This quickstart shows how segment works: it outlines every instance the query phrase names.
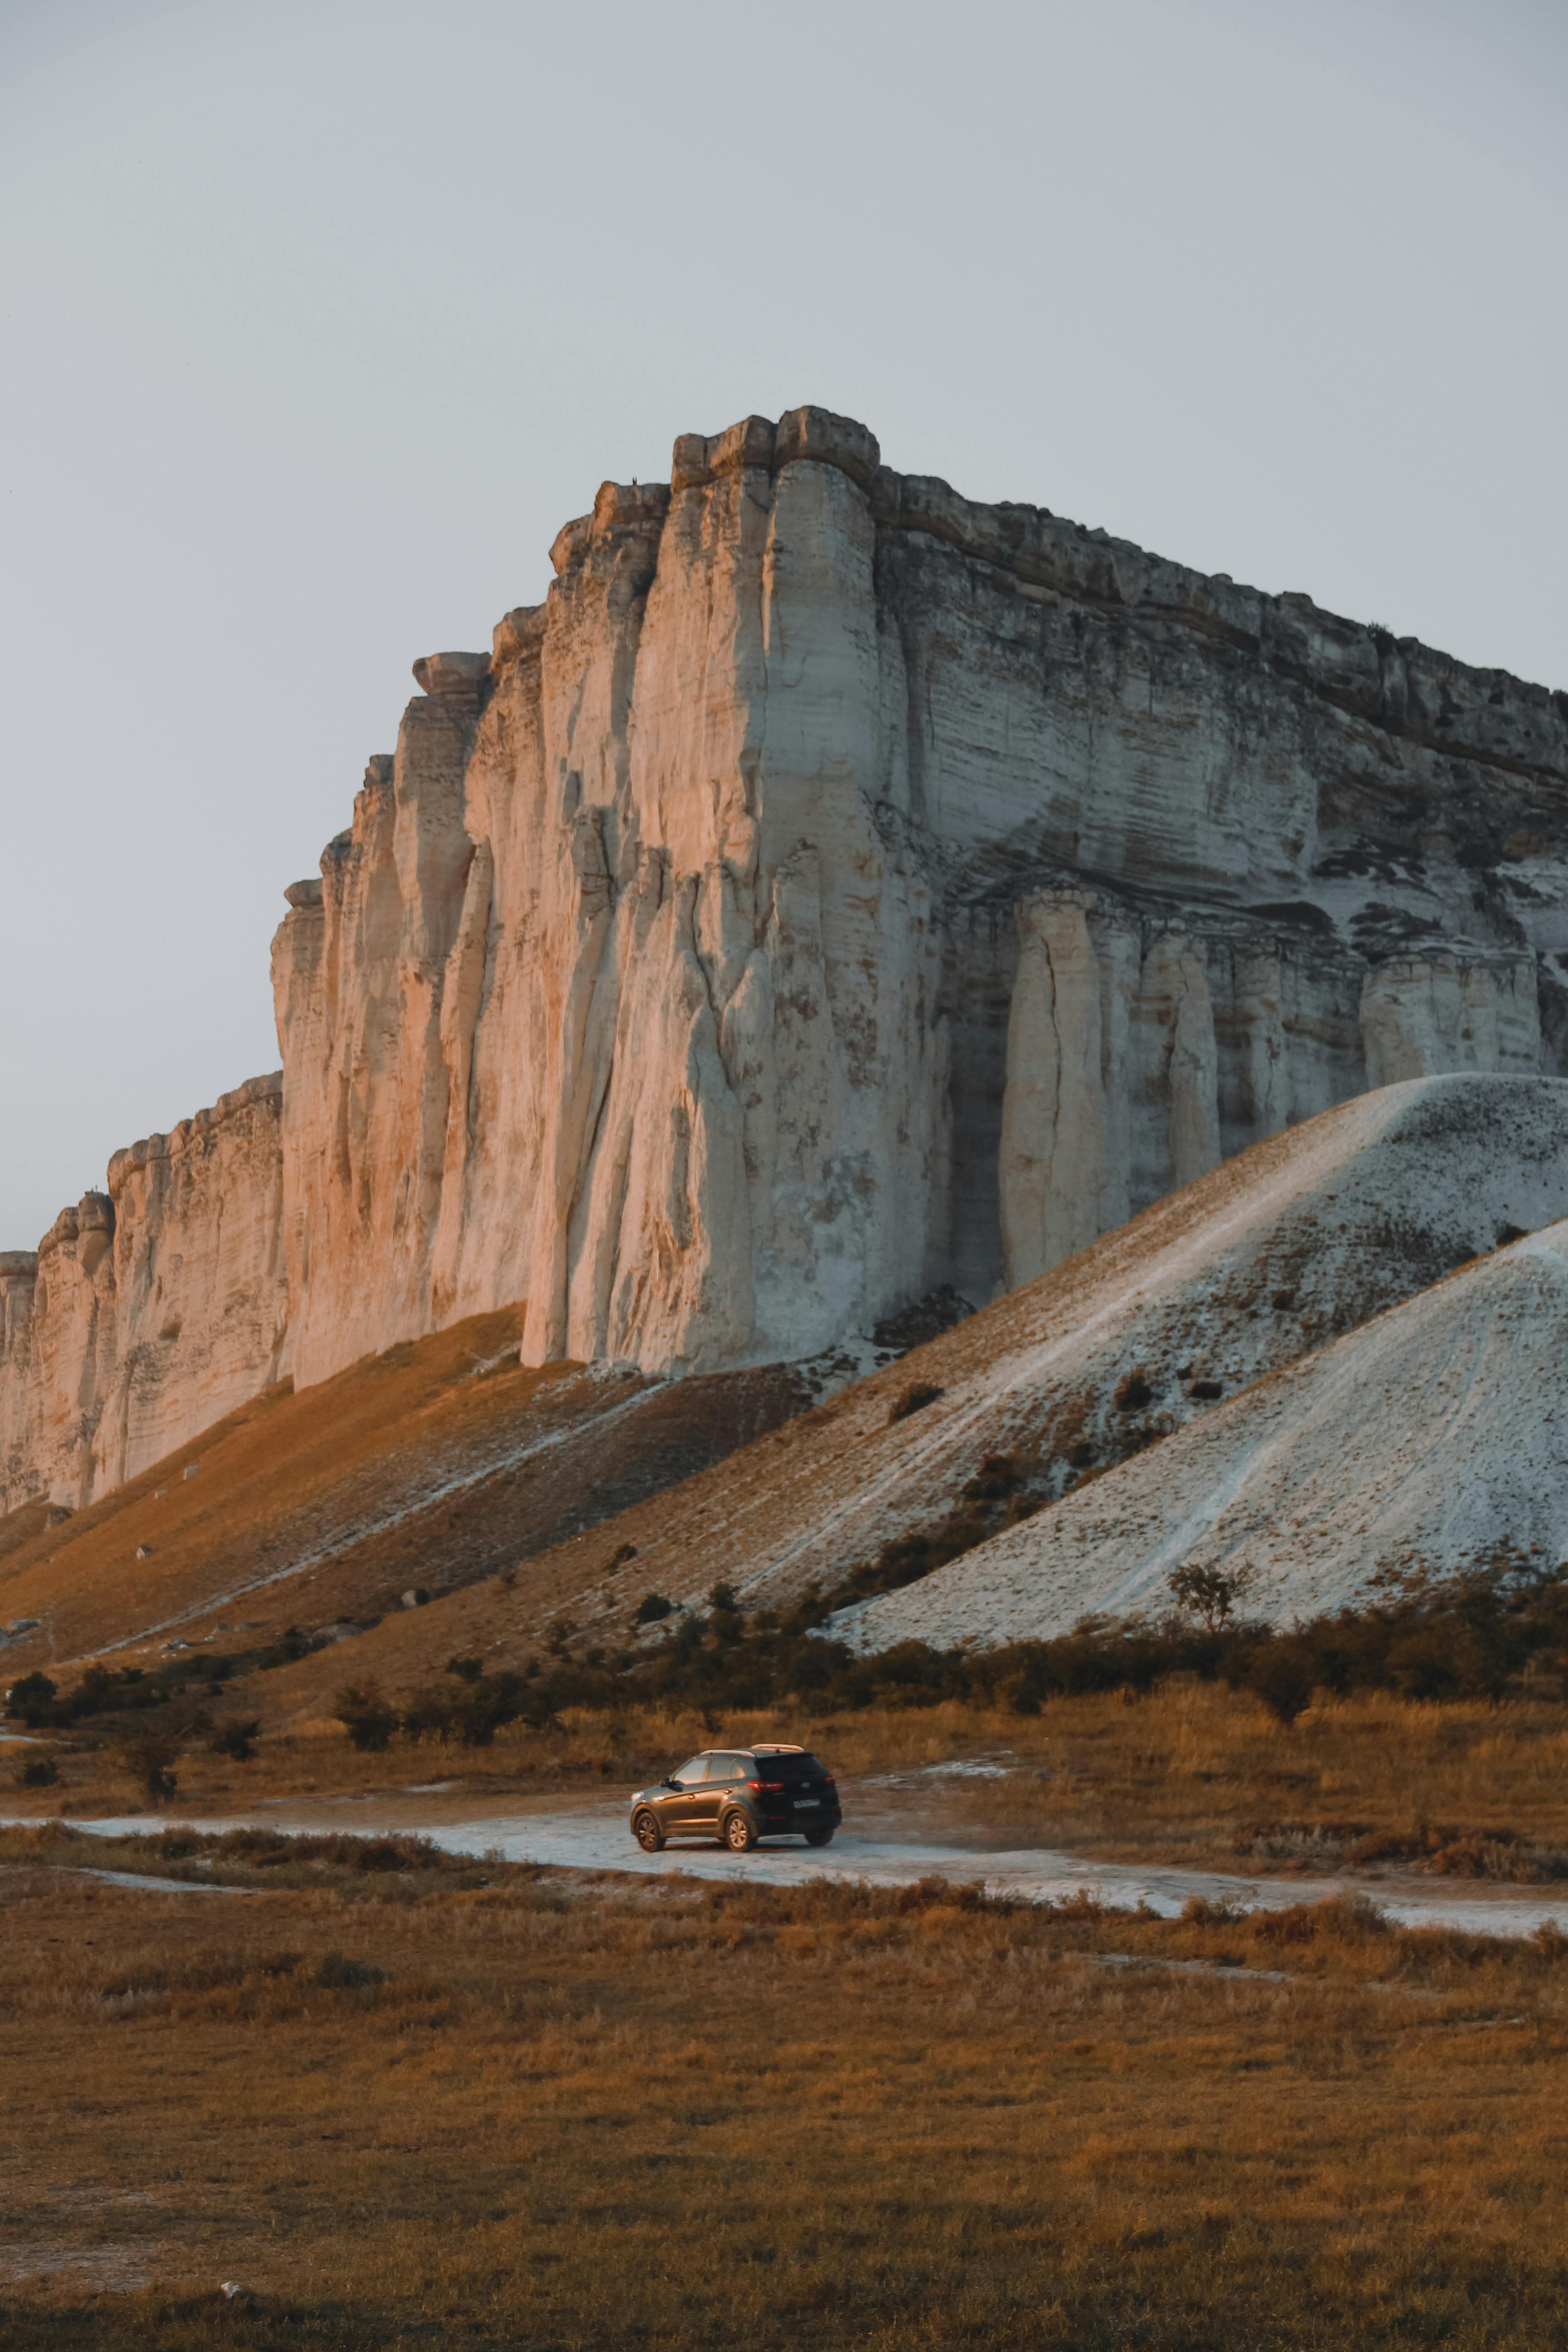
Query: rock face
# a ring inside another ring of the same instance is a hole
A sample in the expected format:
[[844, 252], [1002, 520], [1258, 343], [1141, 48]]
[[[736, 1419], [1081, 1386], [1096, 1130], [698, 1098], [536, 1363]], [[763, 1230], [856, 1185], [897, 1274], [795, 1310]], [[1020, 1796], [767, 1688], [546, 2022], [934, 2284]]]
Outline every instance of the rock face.
[[351, 826], [324, 856], [320, 890], [298, 885], [275, 948], [296, 1374], [303, 1380], [454, 1316], [526, 1297], [525, 1355], [623, 1358], [651, 1370], [708, 1367], [811, 1351], [949, 1281], [975, 1301], [1033, 1274], [1240, 1147], [1369, 1086], [1446, 1070], [1558, 1071], [1568, 1030], [1555, 957], [1568, 946], [1568, 705], [1285, 599], [1206, 579], [1030, 509], [971, 507], [941, 483], [889, 473], [864, 427], [810, 409], [677, 444], [670, 488], [609, 485], [557, 541], [549, 599], [502, 622], [491, 657], [432, 656], [393, 757], [371, 762]]
[[394, 755], [371, 761], [352, 816], [311, 880], [291, 885], [273, 960], [284, 1081], [281, 1178], [291, 1368], [300, 1382], [465, 1315], [526, 1300], [525, 1360], [612, 1358], [653, 1370], [711, 1369], [816, 1352], [946, 1285], [977, 1304], [1038, 1272], [1230, 1152], [1374, 1085], [1448, 1071], [1562, 1073], [1568, 1061], [1568, 698], [1157, 558], [1027, 506], [973, 506], [939, 481], [890, 472], [863, 425], [808, 407], [677, 442], [669, 486], [611, 485], [556, 541], [549, 596], [502, 619], [490, 655], [443, 653], [423, 660]]
[[287, 1316], [281, 1223], [281, 1077], [256, 1078], [165, 1136], [154, 1135], [113, 1156], [107, 1187], [61, 1213], [37, 1251], [0, 1255], [0, 1507], [7, 1508], [43, 1492], [73, 1507], [137, 1474], [266, 1386], [285, 1369]]

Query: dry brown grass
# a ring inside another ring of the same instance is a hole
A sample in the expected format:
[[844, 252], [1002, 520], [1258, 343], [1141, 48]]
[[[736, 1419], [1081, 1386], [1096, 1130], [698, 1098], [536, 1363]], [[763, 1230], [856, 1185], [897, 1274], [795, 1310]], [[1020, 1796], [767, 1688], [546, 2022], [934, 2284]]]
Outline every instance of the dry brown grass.
[[[713, 1463], [776, 1424], [801, 1401], [788, 1367], [670, 1384], [585, 1374], [580, 1365], [522, 1368], [516, 1360], [518, 1309], [469, 1318], [429, 1339], [395, 1347], [297, 1395], [285, 1384], [238, 1410], [159, 1465], [62, 1523], [50, 1526], [47, 1506], [30, 1505], [0, 1519], [0, 1618], [41, 1621], [31, 1639], [6, 1646], [5, 1676], [132, 1642], [149, 1626], [177, 1637], [196, 1643], [226, 1625], [215, 1646], [227, 1651], [267, 1643], [293, 1622], [313, 1629], [340, 1619], [401, 1618], [400, 1593], [421, 1586], [434, 1593], [436, 1621], [469, 1580], [483, 1577], [509, 1605], [548, 1614], [564, 1573], [558, 1559], [538, 1584], [501, 1585], [496, 1573]], [[597, 1566], [620, 1538], [566, 1556]]]
[[[78, 1852], [8, 1836], [1, 1849], [0, 2063], [10, 2138], [0, 2252], [13, 2281], [0, 2345], [337, 2346], [960, 2347], [1556, 2345], [1568, 2323], [1563, 2166], [1568, 1966], [1557, 1949], [1383, 1931], [1343, 1907], [1268, 1923], [1151, 1920], [972, 1905], [952, 1890], [626, 1888], [447, 1863], [401, 1874], [289, 1863], [287, 1885], [238, 1897], [118, 1892], [63, 1874]], [[152, 1843], [89, 1858], [144, 1869], [190, 1867]], [[262, 1886], [266, 1872], [235, 1863], [216, 1873]]]
[[[636, 1709], [619, 1717], [572, 1714], [545, 1733], [511, 1725], [486, 1749], [397, 1741], [386, 1754], [356, 1754], [335, 1721], [319, 1717], [265, 1738], [253, 1762], [240, 1766], [193, 1743], [179, 1761], [179, 1812], [241, 1811], [263, 1797], [405, 1791], [413, 1784], [452, 1782], [452, 1801], [549, 1804], [614, 1798], [695, 1749], [765, 1737], [801, 1737], [825, 1755], [841, 1776], [850, 1822], [976, 1848], [1048, 1847], [1108, 1859], [1282, 1874], [1324, 1871], [1341, 1862], [1397, 1861], [1402, 1840], [1416, 1861], [1425, 1831], [1457, 1833], [1446, 1865], [1479, 1874], [1539, 1880], [1568, 1868], [1568, 1711], [1557, 1701], [1412, 1703], [1385, 1694], [1322, 1701], [1285, 1729], [1249, 1695], [1195, 1683], [1129, 1703], [1115, 1696], [1052, 1701], [1036, 1719], [956, 1705], [913, 1710], [873, 1709], [820, 1719]], [[141, 1801], [106, 1748], [54, 1742], [60, 1784], [36, 1791], [17, 1785], [25, 1748], [1, 1749], [5, 1810], [35, 1817], [126, 1811]], [[961, 1759], [986, 1759], [1009, 1768], [1000, 1780], [928, 1777], [926, 1767]], [[267, 1676], [242, 1685], [232, 1703], [242, 1713]]]

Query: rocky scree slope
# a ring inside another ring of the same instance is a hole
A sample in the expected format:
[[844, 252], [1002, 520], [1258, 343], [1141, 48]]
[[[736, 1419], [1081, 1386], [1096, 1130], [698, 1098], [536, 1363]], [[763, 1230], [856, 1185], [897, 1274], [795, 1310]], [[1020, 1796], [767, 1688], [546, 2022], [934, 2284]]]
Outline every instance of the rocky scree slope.
[[[985, 1641], [1108, 1605], [1109, 1574], [1036, 1579], [1030, 1546], [1050, 1549], [1058, 1525], [1091, 1525], [1136, 1474], [1145, 1548], [1164, 1546], [1178, 1524], [1164, 1511], [1167, 1465], [1203, 1431], [1340, 1333], [1381, 1332], [1414, 1297], [1442, 1300], [1458, 1293], [1457, 1267], [1503, 1263], [1512, 1236], [1568, 1214], [1568, 1081], [1457, 1076], [1403, 1083], [1346, 1104], [1254, 1148], [987, 1309], [691, 1478], [528, 1560], [509, 1589], [489, 1579], [417, 1622], [387, 1621], [365, 1640], [362, 1662], [394, 1685], [418, 1677], [431, 1656], [465, 1649], [514, 1663], [538, 1647], [548, 1618], [564, 1610], [588, 1640], [620, 1646], [645, 1592], [700, 1610], [716, 1581], [731, 1583], [748, 1610], [791, 1601], [813, 1582], [825, 1593], [919, 1577], [835, 1621], [851, 1637], [882, 1644], [914, 1632]], [[288, 1678], [302, 1706], [330, 1679], [305, 1666]], [[1397, 1403], [1408, 1428], [1423, 1409], [1407, 1383]], [[1017, 1591], [991, 1578], [992, 1557], [1013, 1562]]]
[[936, 1643], [999, 1642], [1063, 1633], [1086, 1614], [1160, 1614], [1169, 1606], [1168, 1575], [1179, 1564], [1215, 1569], [1243, 1582], [1246, 1612], [1280, 1624], [1333, 1611], [1406, 1577], [1440, 1579], [1509, 1558], [1548, 1565], [1568, 1556], [1568, 1396], [1563, 1379], [1563, 1335], [1568, 1325], [1568, 1219], [1486, 1256], [1358, 1330], [1276, 1373], [1036, 1521], [1000, 1535], [923, 1582], [841, 1615], [832, 1630], [872, 1650], [911, 1637]]
[[668, 484], [608, 484], [555, 541], [549, 593], [501, 619], [489, 650], [423, 658], [394, 751], [371, 760], [351, 820], [287, 898], [272, 964], [283, 1070], [142, 1147], [31, 1251], [0, 1259], [0, 1503], [89, 1500], [272, 1381], [312, 1381], [470, 1315], [524, 1306], [523, 1359], [617, 1361], [656, 1375], [812, 1356], [945, 1286], [977, 1305], [1029, 1278], [1244, 1147], [1371, 1087], [1450, 1069], [1561, 1074], [1568, 1063], [1568, 698], [1281, 597], [1208, 578], [1032, 507], [969, 503], [940, 480], [893, 472], [863, 425], [810, 406], [676, 442]]

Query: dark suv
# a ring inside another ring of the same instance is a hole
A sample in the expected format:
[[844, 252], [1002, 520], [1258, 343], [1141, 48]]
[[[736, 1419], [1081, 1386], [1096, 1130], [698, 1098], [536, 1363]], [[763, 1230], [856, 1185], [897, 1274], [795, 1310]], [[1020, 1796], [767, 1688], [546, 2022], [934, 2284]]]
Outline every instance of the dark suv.
[[842, 1819], [835, 1779], [815, 1757], [797, 1746], [766, 1744], [740, 1751], [704, 1751], [656, 1786], [636, 1792], [631, 1803], [632, 1832], [645, 1852], [657, 1853], [674, 1837], [714, 1838], [736, 1853], [749, 1851], [761, 1837], [802, 1833], [810, 1846], [827, 1846]]

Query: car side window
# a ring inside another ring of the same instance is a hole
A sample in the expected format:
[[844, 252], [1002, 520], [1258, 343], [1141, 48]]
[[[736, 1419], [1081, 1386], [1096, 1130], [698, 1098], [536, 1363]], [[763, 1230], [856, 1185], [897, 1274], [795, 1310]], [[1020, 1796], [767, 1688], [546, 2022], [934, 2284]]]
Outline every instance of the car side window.
[[729, 1783], [747, 1777], [744, 1759], [733, 1754], [717, 1754], [709, 1758], [709, 1780]]
[[702, 1784], [706, 1777], [707, 1759], [704, 1756], [692, 1759], [684, 1765], [671, 1777], [686, 1790]]

